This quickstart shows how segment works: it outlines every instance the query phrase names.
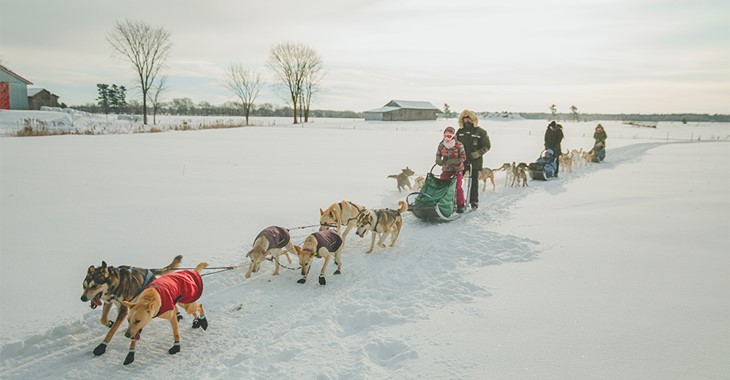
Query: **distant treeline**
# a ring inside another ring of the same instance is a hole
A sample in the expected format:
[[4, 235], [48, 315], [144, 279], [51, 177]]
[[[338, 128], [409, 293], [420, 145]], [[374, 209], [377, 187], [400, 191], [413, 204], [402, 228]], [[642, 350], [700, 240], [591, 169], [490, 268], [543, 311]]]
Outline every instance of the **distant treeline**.
[[[227, 102], [221, 105], [213, 105], [206, 102], [194, 103], [188, 98], [174, 99], [170, 102], [162, 104], [157, 111], [157, 115], [202, 116], [244, 116], [243, 112], [238, 104], [231, 102]], [[293, 117], [293, 109], [288, 106], [277, 107], [271, 104], [267, 103], [266, 104], [256, 105], [252, 111], [250, 116], [268, 117]], [[351, 111], [321, 110], [310, 110], [310, 117], [329, 118], [363, 118], [362, 114], [357, 112]], [[120, 113], [138, 115], [142, 115], [142, 106], [140, 102], [132, 100]], [[93, 113], [104, 113], [103, 108], [97, 104], [87, 103], [86, 105], [74, 106], [70, 107], [78, 110]], [[153, 115], [151, 107], [148, 111], [148, 115]]]
[[[659, 122], [663, 121], [686, 122], [730, 122], [730, 115], [716, 114], [712, 115], [706, 114], [589, 114], [579, 113], [577, 116], [578, 121], [610, 120], [627, 121], [655, 121]], [[520, 115], [526, 119], [556, 120], [563, 121], [576, 121], [576, 114], [559, 113], [554, 116], [550, 113], [514, 113]]]
[[[707, 114], [619, 114], [559, 113], [555, 115], [545, 112], [508, 112], [504, 111], [500, 113], [507, 117], [518, 115], [526, 119], [572, 121], [616, 120], [621, 121], [643, 121], [708, 122], [730, 122], [730, 115], [718, 114], [711, 115]], [[190, 98], [178, 98], [168, 102], [162, 103], [157, 111], [157, 115], [204, 116], [244, 116], [240, 105], [234, 102], [227, 102], [220, 105], [213, 105], [207, 102], [194, 103]], [[293, 109], [288, 106], [277, 106], [267, 103], [254, 106], [251, 116], [268, 117], [293, 117]], [[310, 110], [310, 117], [327, 118], [363, 118], [362, 113], [353, 111], [321, 110]], [[140, 115], [143, 107], [139, 101], [132, 100], [120, 112], [126, 114]], [[71, 106], [75, 109], [92, 113], [104, 113], [104, 109], [98, 104], [87, 103], [87, 105]], [[151, 108], [148, 115], [152, 114]]]

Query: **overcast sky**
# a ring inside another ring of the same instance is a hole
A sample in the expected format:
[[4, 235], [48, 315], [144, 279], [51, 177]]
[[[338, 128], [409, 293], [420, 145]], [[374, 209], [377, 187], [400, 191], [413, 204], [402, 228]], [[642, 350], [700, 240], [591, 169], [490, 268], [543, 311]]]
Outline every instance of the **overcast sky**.
[[[170, 32], [173, 46], [168, 63], [169, 89], [164, 99], [187, 97], [216, 104], [235, 99], [223, 84], [224, 71], [233, 63], [240, 63], [262, 73], [269, 83], [274, 79], [265, 65], [271, 47], [282, 42], [303, 42], [317, 51], [322, 57], [327, 72], [312, 108], [362, 111], [379, 107], [393, 99], [428, 101], [440, 108], [447, 102], [453, 110], [548, 112], [551, 104], [566, 113], [573, 104], [583, 113], [730, 113], [730, 1], [724, 0], [443, 0], [261, 0], [153, 0], [68, 0], [0, 0], [0, 62], [21, 76], [54, 93], [68, 106], [95, 102], [97, 82], [135, 87], [134, 72], [127, 62], [116, 60], [106, 39], [118, 20], [142, 21]], [[265, 87], [256, 102], [285, 105], [284, 97]], [[138, 92], [128, 92], [128, 99], [140, 99]]]

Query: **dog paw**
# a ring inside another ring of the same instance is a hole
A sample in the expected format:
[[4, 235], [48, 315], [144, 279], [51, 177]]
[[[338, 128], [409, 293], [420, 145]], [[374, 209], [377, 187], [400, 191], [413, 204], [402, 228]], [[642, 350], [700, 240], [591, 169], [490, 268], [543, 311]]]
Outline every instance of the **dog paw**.
[[322, 285], [326, 285], [326, 281], [324, 276], [320, 276], [319, 279], [319, 284]]
[[334, 274], [337, 275], [341, 274], [341, 272], [338, 268], [338, 270], [335, 270]]
[[126, 365], [130, 364], [131, 363], [135, 360], [135, 353], [132, 351], [130, 351], [126, 357], [123, 364]]
[[107, 343], [103, 342], [102, 341], [93, 351], [94, 355], [97, 356], [103, 355], [105, 352], [107, 347]]
[[177, 312], [176, 317], [178, 321], [182, 320], [183, 319], [183, 315], [179, 312]]
[[175, 354], [179, 352], [180, 352], [180, 345], [179, 343], [175, 343], [168, 351], [171, 354]]
[[307, 281], [305, 280], [307, 279], [303, 278], [299, 280], [298, 279], [297, 283], [302, 284], [303, 284]]

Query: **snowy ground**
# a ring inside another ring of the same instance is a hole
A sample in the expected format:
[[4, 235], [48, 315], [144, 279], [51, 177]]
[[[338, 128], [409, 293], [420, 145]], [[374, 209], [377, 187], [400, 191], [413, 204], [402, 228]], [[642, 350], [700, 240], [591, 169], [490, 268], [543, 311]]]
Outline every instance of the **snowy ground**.
[[[504, 174], [497, 174], [497, 191], [482, 192], [480, 210], [448, 224], [428, 225], [408, 213], [398, 246], [365, 255], [370, 240], [348, 235], [341, 276], [328, 275], [328, 285], [296, 284], [299, 274], [288, 270], [273, 278], [268, 263], [250, 279], [244, 279], [242, 269], [206, 276], [203, 301], [211, 324], [207, 332], [189, 329], [189, 317], [182, 326], [182, 351], [173, 357], [165, 352], [173, 342], [168, 322], [156, 320], [145, 330], [133, 365], [122, 366], [128, 342], [119, 332], [103, 357], [91, 353], [106, 331], [98, 321], [101, 312], [80, 301], [81, 283], [89, 265], [109, 264], [160, 267], [181, 253], [187, 267], [204, 260], [215, 266], [245, 264], [244, 255], [261, 228], [274, 224], [291, 228], [318, 223], [319, 209], [344, 198], [373, 207], [392, 207], [405, 196], [387, 176], [408, 165], [421, 175], [429, 170], [442, 129], [455, 122], [369, 123], [359, 120], [322, 120], [306, 126], [276, 126], [166, 133], [0, 139], [0, 305], [0, 376], [4, 379], [53, 378], [71, 379], [144, 377], [373, 379], [466, 378], [725, 379], [730, 375], [730, 191], [728, 124], [685, 125], [661, 122], [656, 130], [603, 122], [609, 136], [607, 161], [522, 189], [504, 188]], [[545, 121], [486, 122], [493, 146], [485, 161], [494, 168], [508, 161], [534, 161], [540, 151]], [[564, 148], [589, 148], [594, 123], [566, 123]], [[297, 244], [314, 229], [292, 230]]]

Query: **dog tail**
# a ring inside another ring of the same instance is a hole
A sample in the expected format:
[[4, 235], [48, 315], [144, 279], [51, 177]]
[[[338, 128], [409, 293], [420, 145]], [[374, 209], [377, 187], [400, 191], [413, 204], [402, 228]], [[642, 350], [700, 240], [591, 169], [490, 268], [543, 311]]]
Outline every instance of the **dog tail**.
[[408, 209], [408, 207], [407, 203], [401, 200], [397, 202], [399, 206], [398, 212], [401, 214], [405, 213]]
[[396, 178], [397, 180], [398, 176], [399, 175], [390, 175], [386, 178]]
[[205, 268], [208, 267], [209, 264], [205, 262], [201, 262], [195, 267], [195, 271], [199, 273]]
[[156, 276], [159, 276], [167, 274], [176, 270], [180, 267], [183, 256], [181, 255], [177, 255], [169, 265], [163, 268], [153, 270], [153, 274]]

